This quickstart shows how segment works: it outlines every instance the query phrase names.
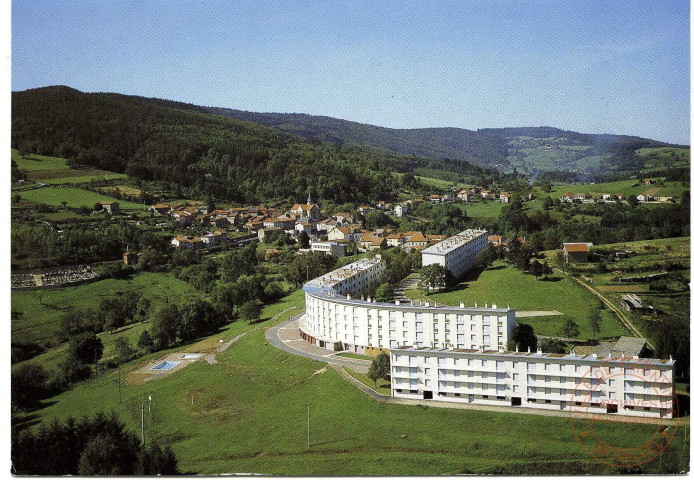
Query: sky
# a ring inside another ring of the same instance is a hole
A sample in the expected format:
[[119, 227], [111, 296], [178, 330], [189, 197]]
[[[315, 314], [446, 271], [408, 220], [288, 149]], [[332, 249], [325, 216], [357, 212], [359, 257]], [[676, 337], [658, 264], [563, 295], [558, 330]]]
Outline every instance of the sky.
[[688, 1], [517, 0], [415, 1], [295, 1], [19, 0], [12, 1], [12, 91], [62, 84], [87, 92], [107, 91], [259, 112], [295, 112], [323, 115], [392, 128], [457, 127], [470, 129], [519, 126], [550, 126], [587, 133], [628, 134], [682, 144], [690, 141], [690, 14]]

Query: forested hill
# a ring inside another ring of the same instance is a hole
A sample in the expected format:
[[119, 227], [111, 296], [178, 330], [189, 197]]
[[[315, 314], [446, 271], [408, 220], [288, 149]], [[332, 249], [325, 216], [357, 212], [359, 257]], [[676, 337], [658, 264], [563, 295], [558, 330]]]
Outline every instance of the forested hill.
[[245, 120], [270, 126], [308, 138], [343, 144], [364, 145], [387, 149], [397, 153], [436, 158], [446, 158], [466, 160], [478, 165], [491, 166], [505, 163], [506, 151], [503, 138], [497, 135], [490, 135], [460, 128], [442, 128], [396, 129], [374, 126], [330, 117], [301, 114], [257, 113], [221, 108], [211, 108], [210, 111], [234, 118]]
[[[636, 175], [651, 159], [637, 153], [642, 148], [675, 147], [665, 143], [633, 136], [597, 134], [585, 134], [548, 127], [530, 127], [471, 130], [454, 128], [391, 129], [322, 116], [314, 116], [303, 114], [257, 113], [221, 108], [209, 108], [208, 111], [231, 117], [270, 126], [307, 138], [349, 145], [363, 145], [386, 149], [398, 153], [429, 157], [465, 160], [477, 165], [496, 168], [503, 172], [517, 171], [528, 174], [547, 172], [574, 172], [592, 179]], [[668, 158], [663, 158], [658, 167], [668, 168]], [[688, 147], [682, 147], [686, 152], [688, 158]]]
[[212, 113], [208, 108], [162, 100], [105, 93], [83, 93], [67, 87], [57, 86], [12, 93], [12, 147], [27, 152], [64, 157], [73, 165], [85, 165], [125, 173], [144, 180], [164, 181], [181, 188], [186, 196], [199, 198], [205, 195], [214, 195], [216, 199], [252, 203], [280, 199], [294, 201], [304, 200], [308, 191], [315, 198], [341, 203], [394, 198], [398, 180], [389, 172], [434, 172], [477, 183], [488, 183], [499, 178], [497, 171], [458, 161], [429, 159], [396, 154], [388, 150], [364, 147], [351, 147], [305, 139], [273, 128]]

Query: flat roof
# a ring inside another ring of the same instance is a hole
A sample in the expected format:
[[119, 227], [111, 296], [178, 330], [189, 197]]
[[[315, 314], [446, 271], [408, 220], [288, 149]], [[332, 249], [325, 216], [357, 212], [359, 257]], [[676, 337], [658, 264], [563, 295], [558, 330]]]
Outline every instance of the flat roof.
[[468, 229], [461, 232], [423, 250], [422, 249], [422, 254], [440, 255], [445, 255], [451, 251], [482, 235], [487, 234], [486, 230]]
[[559, 360], [559, 359], [573, 362], [577, 361], [591, 363], [625, 363], [643, 365], [664, 366], [674, 366], [675, 360], [644, 358], [634, 358], [633, 356], [611, 357], [592, 355], [540, 353], [534, 352], [503, 352], [491, 350], [452, 349], [421, 347], [413, 347], [405, 346], [397, 348], [390, 348], [391, 352], [406, 353], [432, 353], [465, 354], [479, 356], [492, 356], [512, 359], [521, 356], [528, 358]]

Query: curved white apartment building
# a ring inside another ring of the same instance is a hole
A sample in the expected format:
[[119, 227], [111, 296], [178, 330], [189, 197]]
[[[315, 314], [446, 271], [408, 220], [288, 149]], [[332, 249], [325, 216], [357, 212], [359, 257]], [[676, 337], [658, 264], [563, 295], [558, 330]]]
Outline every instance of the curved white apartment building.
[[373, 301], [369, 296], [376, 289], [386, 266], [378, 255], [371, 259], [363, 259], [319, 277], [305, 284], [306, 313], [299, 323], [301, 336], [308, 341], [330, 350], [344, 350], [374, 355], [384, 349], [393, 349], [407, 345], [420, 347], [437, 348], [485, 349], [502, 350], [510, 338], [515, 327], [515, 311], [509, 308], [500, 308], [495, 305], [480, 307], [451, 307], [424, 303], [420, 305], [409, 303], [382, 303]]

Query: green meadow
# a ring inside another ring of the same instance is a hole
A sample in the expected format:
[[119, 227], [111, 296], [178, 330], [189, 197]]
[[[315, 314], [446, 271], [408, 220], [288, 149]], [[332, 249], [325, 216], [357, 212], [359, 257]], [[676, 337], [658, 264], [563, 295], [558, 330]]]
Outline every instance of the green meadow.
[[18, 313], [17, 318], [12, 320], [11, 329], [12, 341], [21, 343], [32, 342], [40, 342], [53, 338], [53, 332], [57, 329], [60, 316], [71, 309], [97, 308], [101, 300], [128, 291], [136, 291], [147, 296], [155, 303], [165, 302], [168, 297], [172, 299], [197, 295], [195, 290], [188, 283], [165, 274], [144, 272], [134, 275], [127, 279], [115, 279], [111, 278], [75, 286], [36, 289], [32, 290], [13, 290], [11, 296], [12, 311]]
[[145, 209], [144, 205], [136, 203], [120, 200], [101, 194], [73, 187], [66, 187], [53, 186], [19, 192], [23, 200], [51, 205], [61, 207], [63, 202], [67, 202], [67, 207], [78, 208], [84, 206], [91, 208], [98, 202], [113, 201], [119, 203], [121, 209]]
[[[567, 317], [573, 318], [579, 326], [579, 338], [589, 340], [592, 336], [588, 322], [588, 313], [590, 309], [599, 307], [599, 300], [583, 288], [566, 277], [555, 274], [556, 281], [541, 281], [501, 262], [496, 262], [493, 266], [482, 272], [478, 279], [471, 281], [464, 281], [447, 292], [429, 295], [428, 298], [449, 305], [457, 305], [462, 301], [467, 305], [472, 305], [476, 302], [480, 305], [495, 303], [503, 307], [509, 306], [516, 310], [525, 310], [558, 311], [564, 315], [558, 316], [517, 318], [515, 322], [533, 325], [536, 334], [548, 336], [563, 336], [563, 324]], [[626, 334], [626, 330], [608, 309], [602, 311], [602, 328], [597, 338], [610, 338]]]
[[[601, 464], [588, 455], [576, 441], [569, 418], [378, 403], [364, 394], [330, 368], [323, 372], [324, 363], [295, 356], [274, 348], [265, 339], [263, 329], [290, 316], [303, 302], [301, 290], [264, 309], [263, 318], [272, 318], [259, 326], [236, 322], [230, 326], [236, 330], [176, 350], [189, 352], [207, 350], [200, 345], [251, 330], [222, 354], [216, 354], [217, 363], [211, 366], [202, 359], [168, 376], [143, 383], [130, 372], [166, 354], [162, 351], [128, 364], [121, 368], [122, 403], [118, 395], [118, 373], [111, 369], [47, 401], [45, 407], [21, 419], [28, 424], [94, 413], [100, 410], [114, 410], [132, 431], [140, 432], [141, 404], [145, 404], [145, 434], [147, 439], [172, 446], [183, 472], [205, 474], [240, 472], [279, 475], [422, 475], [473, 473], [615, 473], [615, 469]], [[626, 438], [649, 438], [654, 427], [629, 423], [612, 423], [599, 434], [608, 443], [618, 445]], [[678, 432], [670, 448], [682, 451], [683, 432]], [[307, 416], [310, 402], [310, 445], [307, 436]], [[150, 394], [152, 398], [151, 412], [147, 406]]]

